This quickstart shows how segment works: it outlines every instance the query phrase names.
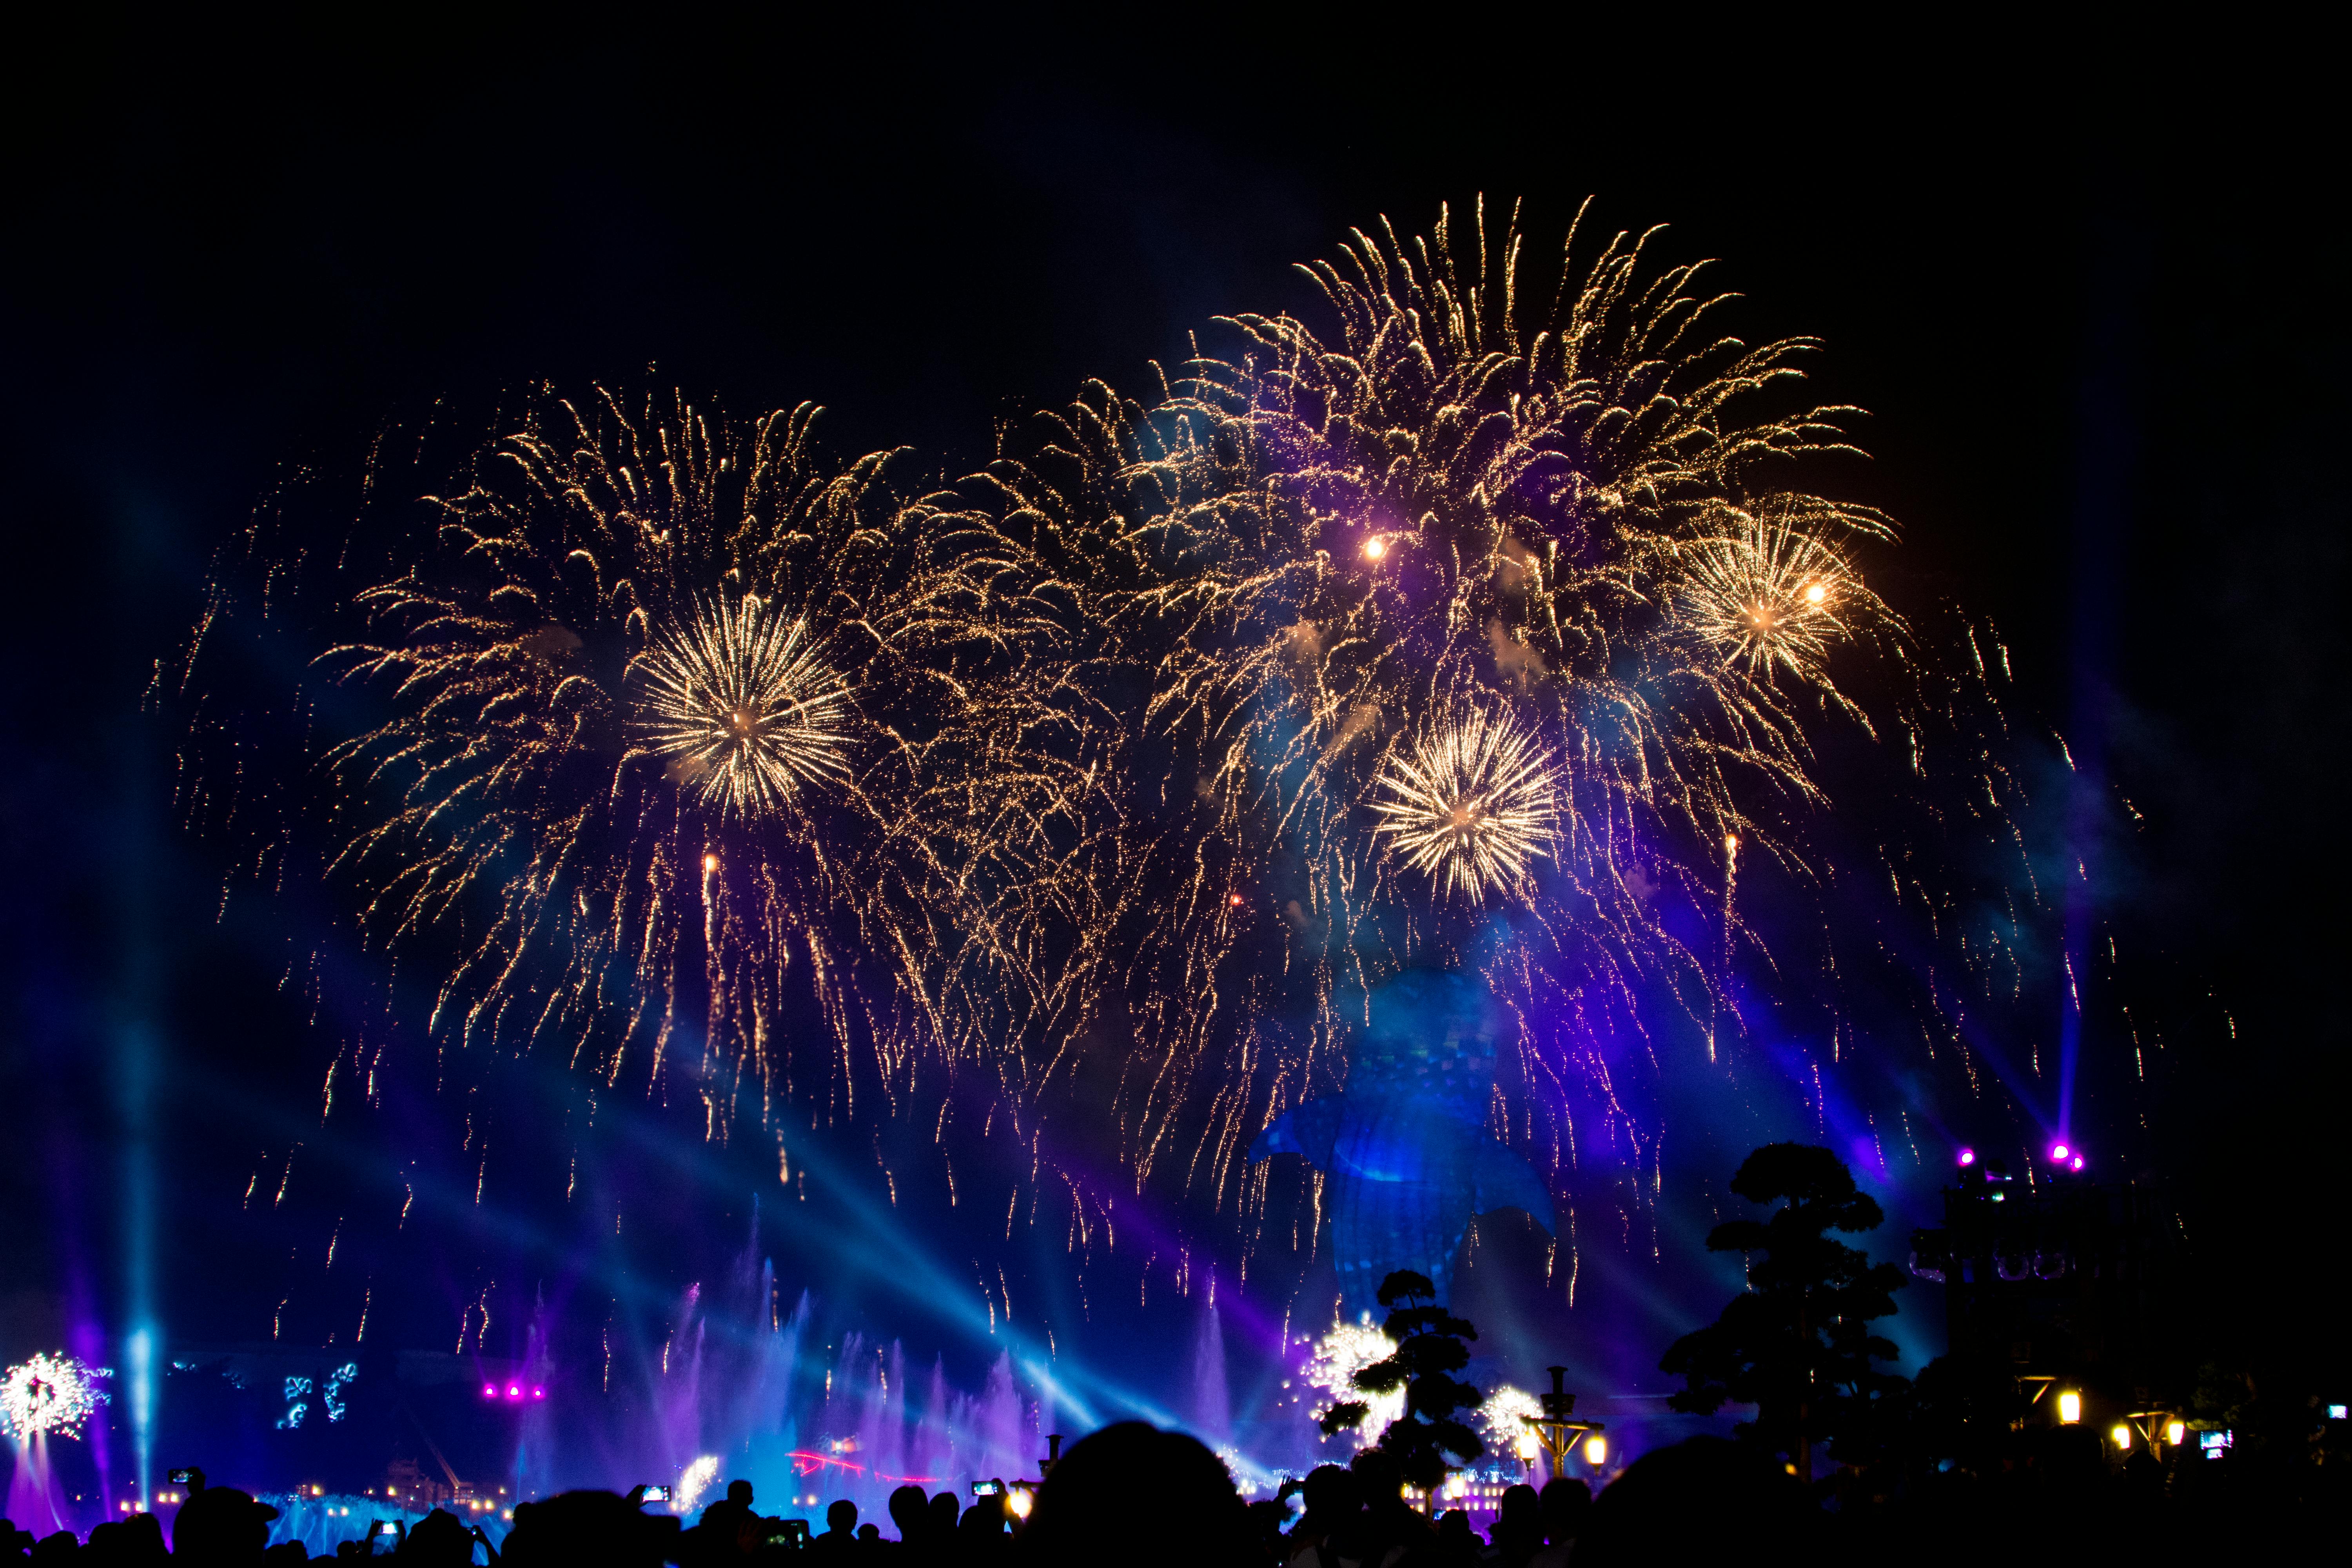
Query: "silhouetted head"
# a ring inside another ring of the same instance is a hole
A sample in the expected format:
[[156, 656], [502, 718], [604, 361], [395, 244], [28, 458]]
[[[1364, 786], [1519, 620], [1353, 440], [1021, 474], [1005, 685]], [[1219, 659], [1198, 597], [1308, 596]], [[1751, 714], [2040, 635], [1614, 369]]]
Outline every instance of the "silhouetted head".
[[912, 1485], [902, 1485], [892, 1492], [887, 1500], [887, 1512], [898, 1529], [902, 1542], [916, 1540], [924, 1534], [929, 1525], [929, 1506], [921, 1488]]
[[[152, 1514], [142, 1512], [126, 1519], [99, 1524], [91, 1530], [79, 1562], [86, 1568], [119, 1568], [152, 1564], [158, 1568], [169, 1562], [158, 1522]], [[12, 1561], [14, 1549], [5, 1544], [5, 1537], [13, 1531], [0, 1529], [0, 1562]]]
[[1507, 1545], [1512, 1551], [1524, 1556], [1542, 1542], [1543, 1531], [1538, 1493], [1532, 1486], [1522, 1483], [1508, 1487], [1502, 1495], [1491, 1539], [1499, 1548]]
[[256, 1563], [268, 1542], [268, 1523], [278, 1516], [277, 1509], [257, 1502], [250, 1494], [234, 1488], [209, 1488], [192, 1496], [177, 1511], [172, 1531], [173, 1556], [212, 1563]]
[[260, 1558], [264, 1568], [299, 1568], [310, 1559], [305, 1544], [299, 1540], [289, 1540], [268, 1546]]
[[[141, 1512], [125, 1519], [100, 1524], [91, 1530], [79, 1562], [89, 1568], [163, 1568], [169, 1561], [160, 1524], [154, 1514]], [[0, 1529], [0, 1562], [13, 1561], [13, 1551], [6, 1543], [7, 1530]], [[265, 1560], [274, 1562], [280, 1549], [273, 1547], [264, 1553]]]
[[1091, 1564], [1110, 1558], [1136, 1563], [1239, 1562], [1248, 1558], [1251, 1521], [1222, 1460], [1193, 1436], [1125, 1421], [1100, 1429], [1066, 1451], [1037, 1494], [1035, 1505], [1017, 1544], [1022, 1561], [1036, 1564]]
[[825, 1517], [829, 1530], [847, 1534], [854, 1533], [857, 1524], [857, 1509], [855, 1503], [847, 1500], [840, 1500], [828, 1506]]
[[726, 1491], [727, 1501], [745, 1507], [751, 1506], [754, 1500], [753, 1485], [747, 1479], [737, 1479], [730, 1482]]
[[1739, 1555], [1761, 1539], [1780, 1542], [1790, 1557], [1800, 1556], [1809, 1544], [1804, 1529], [1816, 1511], [1803, 1486], [1754, 1449], [1719, 1437], [1698, 1436], [1645, 1454], [1606, 1488], [1594, 1502], [1577, 1539], [1576, 1568], [1603, 1568], [1630, 1563], [1650, 1568], [1662, 1562], [1712, 1560]]
[[394, 1553], [404, 1561], [404, 1568], [412, 1563], [423, 1568], [465, 1568], [471, 1561], [472, 1542], [465, 1526], [452, 1514], [436, 1507], [408, 1531]]
[[679, 1521], [675, 1515], [649, 1515], [625, 1499], [611, 1491], [580, 1490], [515, 1507], [513, 1525], [501, 1552], [502, 1568], [575, 1568], [578, 1564], [596, 1563], [616, 1568], [655, 1568], [674, 1557], [678, 1550]]
[[1580, 1479], [1556, 1478], [1548, 1482], [1539, 1495], [1538, 1504], [1544, 1532], [1548, 1541], [1557, 1545], [1577, 1537], [1592, 1501], [1589, 1484]]
[[1306, 1478], [1301, 1491], [1306, 1510], [1299, 1527], [1318, 1535], [1328, 1533], [1360, 1512], [1363, 1503], [1360, 1479], [1354, 1472], [1339, 1465], [1328, 1464], [1316, 1467]]
[[941, 1492], [931, 1499], [929, 1509], [932, 1530], [936, 1535], [942, 1538], [952, 1535], [957, 1528], [962, 1509], [957, 1496], [951, 1492]]
[[1360, 1450], [1351, 1460], [1349, 1468], [1356, 1479], [1365, 1508], [1385, 1510], [1400, 1504], [1403, 1479], [1402, 1470], [1393, 1456], [1377, 1447]]

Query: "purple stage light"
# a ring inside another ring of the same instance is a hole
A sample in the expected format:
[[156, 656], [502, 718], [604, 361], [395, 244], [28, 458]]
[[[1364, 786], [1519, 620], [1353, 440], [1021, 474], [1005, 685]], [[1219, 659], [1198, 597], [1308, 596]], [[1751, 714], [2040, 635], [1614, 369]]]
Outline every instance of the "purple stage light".
[[2050, 1157], [2053, 1163], [2063, 1165], [2067, 1161], [2071, 1152], [2068, 1145], [2062, 1142], [2053, 1145], [2051, 1151]]
[[482, 1394], [485, 1399], [496, 1397], [496, 1388], [490, 1384], [484, 1384]]
[[507, 1396], [510, 1399], [518, 1399], [521, 1396], [520, 1385], [509, 1385], [507, 1391]]
[[533, 1387], [532, 1397], [536, 1399], [542, 1399], [546, 1396], [543, 1387]]
[[2077, 1171], [2083, 1170], [2084, 1166], [2084, 1158], [2077, 1153], [2071, 1162], [2071, 1169]]
[[1958, 1157], [1958, 1163], [1963, 1167], [1972, 1166], [1976, 1162], [1977, 1156], [1972, 1149], [1964, 1148], [1959, 1151]]

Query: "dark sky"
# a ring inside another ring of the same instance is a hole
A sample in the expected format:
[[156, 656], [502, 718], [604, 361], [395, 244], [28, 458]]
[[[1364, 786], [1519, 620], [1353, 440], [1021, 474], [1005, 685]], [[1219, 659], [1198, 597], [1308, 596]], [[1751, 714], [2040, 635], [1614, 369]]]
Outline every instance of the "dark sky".
[[[1160, 11], [1108, 26], [1097, 10], [1005, 31], [908, 18], [850, 33], [648, 13], [624, 26], [480, 26], [428, 36], [389, 11], [335, 38], [97, 31], [22, 42], [9, 96], [0, 342], [8, 595], [0, 767], [0, 1084], [14, 1126], [0, 1185], [23, 1262], [13, 1314], [109, 1263], [110, 1041], [126, 1016], [184, 1017], [205, 1009], [203, 858], [169, 824], [169, 735], [138, 706], [151, 667], [184, 636], [207, 554], [289, 465], [345, 461], [388, 416], [439, 396], [476, 404], [525, 382], [656, 377], [740, 409], [820, 400], [844, 448], [910, 442], [958, 468], [986, 455], [993, 421], [1068, 395], [1088, 374], [1130, 384], [1215, 313], [1309, 306], [1291, 267], [1382, 214], [1419, 227], [1443, 200], [1528, 198], [1533, 232], [1555, 236], [1588, 194], [1606, 227], [1668, 223], [1672, 256], [1718, 256], [1748, 334], [1818, 333], [1823, 391], [1867, 407], [1868, 489], [1908, 530], [1897, 600], [1955, 596], [2000, 622], [2033, 708], [2017, 721], [2100, 738], [2108, 776], [2146, 818], [2102, 871], [2116, 927], [2179, 996], [2205, 989], [2237, 1019], [2237, 1040], [2182, 1047], [2153, 1131], [2208, 1238], [2204, 1289], [2234, 1301], [2289, 1291], [2285, 1322], [2319, 1310], [2295, 1194], [2332, 1180], [2343, 1078], [2341, 858], [2346, 574], [2340, 130], [2299, 83], [2302, 40], [1720, 36], [1680, 19], [1639, 36], [1568, 17], [1540, 32], [1442, 7], [1415, 17], [1273, 27], [1234, 10]], [[165, 1044], [165, 1083], [305, 1060], [301, 1041], [224, 1029]]]

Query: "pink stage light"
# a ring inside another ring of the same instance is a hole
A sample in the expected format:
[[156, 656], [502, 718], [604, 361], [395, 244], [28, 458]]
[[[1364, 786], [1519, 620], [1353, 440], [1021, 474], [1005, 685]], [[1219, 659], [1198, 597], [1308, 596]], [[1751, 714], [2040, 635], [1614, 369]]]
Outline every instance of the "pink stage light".
[[2070, 1154], [2070, 1149], [2065, 1143], [2060, 1142], [2053, 1145], [2051, 1151], [2050, 1158], [2055, 1163], [2063, 1165], [2067, 1162]]
[[1976, 1154], [1972, 1149], [1964, 1148], [1958, 1152], [1958, 1163], [1963, 1167], [1972, 1166], [1976, 1162]]

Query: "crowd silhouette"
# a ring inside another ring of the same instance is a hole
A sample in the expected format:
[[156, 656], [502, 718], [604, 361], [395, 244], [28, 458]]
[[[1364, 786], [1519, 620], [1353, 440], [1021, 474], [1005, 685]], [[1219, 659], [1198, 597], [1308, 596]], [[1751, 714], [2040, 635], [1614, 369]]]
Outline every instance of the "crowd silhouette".
[[[2144, 1454], [2116, 1468], [2091, 1466], [2061, 1443], [1982, 1475], [1958, 1470], [1886, 1496], [1858, 1472], [1807, 1486], [1752, 1443], [1698, 1436], [1643, 1455], [1596, 1496], [1575, 1479], [1509, 1487], [1483, 1537], [1458, 1509], [1430, 1515], [1408, 1501], [1395, 1458], [1374, 1447], [1285, 1486], [1281, 1498], [1244, 1502], [1223, 1462], [1195, 1437], [1132, 1422], [1107, 1426], [1071, 1447], [1037, 1489], [1023, 1519], [1005, 1492], [969, 1500], [905, 1485], [889, 1497], [887, 1531], [845, 1500], [830, 1505], [823, 1530], [760, 1513], [751, 1484], [738, 1479], [692, 1523], [647, 1507], [639, 1495], [583, 1489], [519, 1505], [503, 1543], [437, 1510], [396, 1540], [343, 1542], [336, 1557], [396, 1556], [402, 1568], [749, 1568], [789, 1557], [870, 1568], [1007, 1568], [1070, 1564], [1236, 1564], [1243, 1568], [1582, 1568], [1710, 1562], [1760, 1549], [1822, 1563], [1972, 1562], [2032, 1541], [2046, 1550], [2258, 1549], [2332, 1511], [2326, 1499], [2304, 1489], [2271, 1489], [2193, 1460], [2165, 1467]], [[299, 1541], [268, 1544], [276, 1510], [240, 1489], [215, 1486], [194, 1492], [168, 1522], [152, 1513], [39, 1539], [0, 1521], [0, 1564], [87, 1568], [179, 1564], [215, 1568], [289, 1568], [311, 1559]]]

